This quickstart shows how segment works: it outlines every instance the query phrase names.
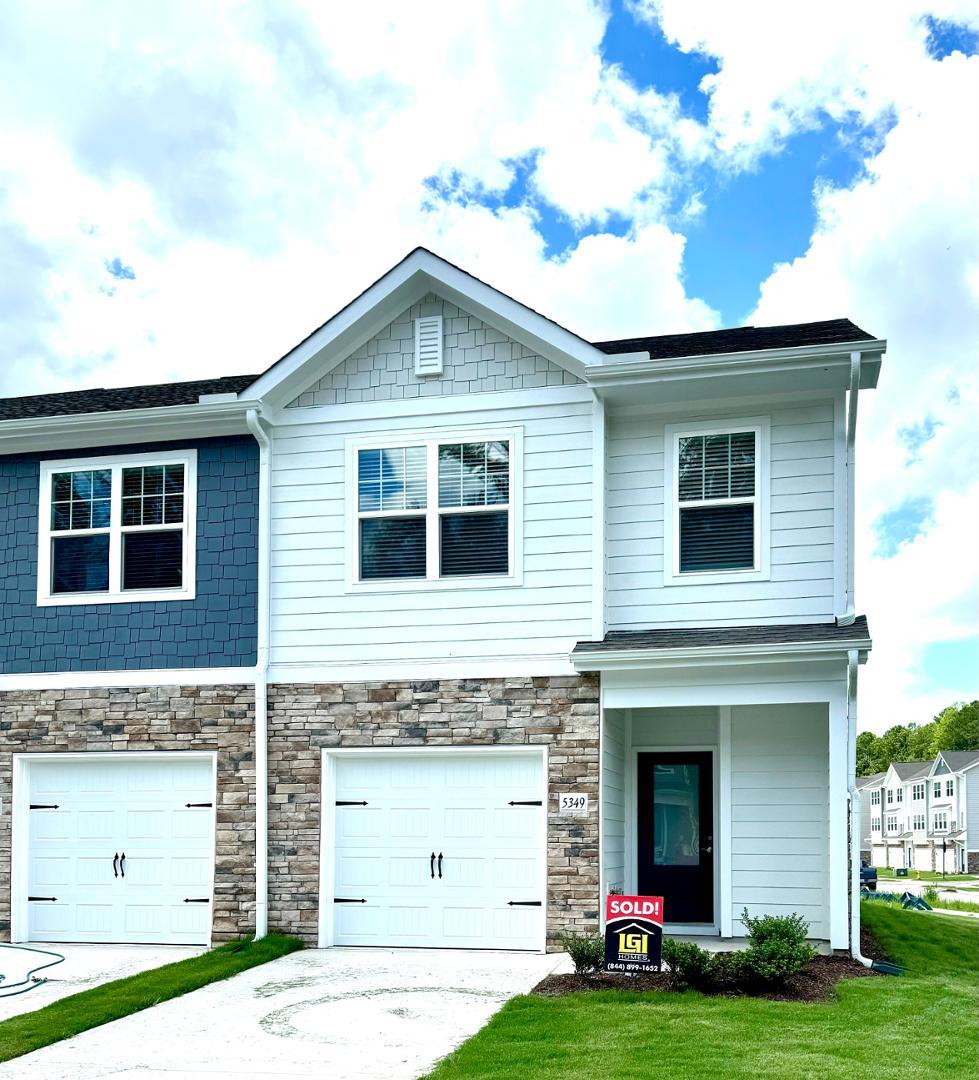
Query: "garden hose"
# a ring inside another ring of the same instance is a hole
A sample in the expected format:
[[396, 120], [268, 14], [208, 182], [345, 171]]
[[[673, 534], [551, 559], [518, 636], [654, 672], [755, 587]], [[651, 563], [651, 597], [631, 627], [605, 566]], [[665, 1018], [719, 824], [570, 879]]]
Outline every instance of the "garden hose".
[[14, 945], [0, 942], [0, 949], [11, 949], [34, 953], [39, 955], [54, 958], [48, 962], [37, 965], [28, 971], [26, 977], [18, 982], [5, 983], [6, 976], [0, 972], [0, 1000], [25, 993], [43, 984], [49, 980], [45, 977], [37, 977], [35, 973], [64, 962], [65, 957], [58, 953], [20, 945]]

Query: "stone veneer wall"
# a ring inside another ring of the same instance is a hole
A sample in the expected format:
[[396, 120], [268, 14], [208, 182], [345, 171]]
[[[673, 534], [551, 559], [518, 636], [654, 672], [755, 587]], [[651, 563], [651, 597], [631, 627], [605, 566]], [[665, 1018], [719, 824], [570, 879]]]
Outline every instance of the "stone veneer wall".
[[252, 687], [211, 686], [203, 687], [105, 688], [0, 692], [0, 939], [9, 940], [10, 920], [11, 799], [12, 753], [174, 750], [217, 751], [215, 898], [213, 916], [213, 937], [220, 941], [254, 931], [254, 768], [253, 753], [254, 697]]
[[[561, 930], [597, 930], [599, 897], [598, 800], [599, 685], [597, 676], [271, 686], [269, 691], [270, 839], [269, 893], [270, 927], [317, 942], [321, 749], [339, 747], [548, 745], [548, 941], [553, 947]], [[572, 790], [591, 796], [588, 816], [558, 814], [556, 793]]]

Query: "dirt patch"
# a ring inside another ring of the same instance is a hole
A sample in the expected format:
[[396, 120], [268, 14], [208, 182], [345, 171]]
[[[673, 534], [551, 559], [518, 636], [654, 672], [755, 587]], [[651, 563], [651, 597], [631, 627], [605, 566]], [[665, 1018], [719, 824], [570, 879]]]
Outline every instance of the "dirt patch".
[[[824, 1002], [832, 999], [836, 984], [843, 979], [859, 977], [876, 977], [876, 973], [849, 957], [831, 956], [819, 956], [812, 961], [780, 991], [750, 995], [777, 1001]], [[614, 989], [633, 992], [670, 991], [669, 975], [661, 971], [634, 975], [604, 973], [588, 978], [573, 974], [550, 975], [535, 986], [531, 993], [544, 997], [557, 997], [577, 992]], [[730, 994], [724, 996], [745, 996]]]

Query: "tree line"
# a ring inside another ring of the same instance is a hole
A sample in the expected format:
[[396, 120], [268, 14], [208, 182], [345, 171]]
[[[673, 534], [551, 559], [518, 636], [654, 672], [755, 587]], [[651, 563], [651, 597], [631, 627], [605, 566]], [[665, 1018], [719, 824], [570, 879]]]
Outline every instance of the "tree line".
[[929, 760], [942, 751], [979, 751], [979, 699], [967, 703], [956, 703], [944, 708], [931, 722], [921, 725], [915, 724], [895, 725], [879, 736], [871, 732], [862, 732], [856, 739], [856, 770], [858, 777], [886, 771], [891, 762]]

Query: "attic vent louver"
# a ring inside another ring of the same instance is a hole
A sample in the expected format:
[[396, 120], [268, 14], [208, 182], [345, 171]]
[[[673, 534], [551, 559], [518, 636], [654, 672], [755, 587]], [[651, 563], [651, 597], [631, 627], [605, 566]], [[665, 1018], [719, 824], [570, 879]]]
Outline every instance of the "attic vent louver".
[[443, 371], [443, 320], [441, 315], [419, 317], [415, 322], [415, 358], [414, 371], [417, 376], [441, 375]]

